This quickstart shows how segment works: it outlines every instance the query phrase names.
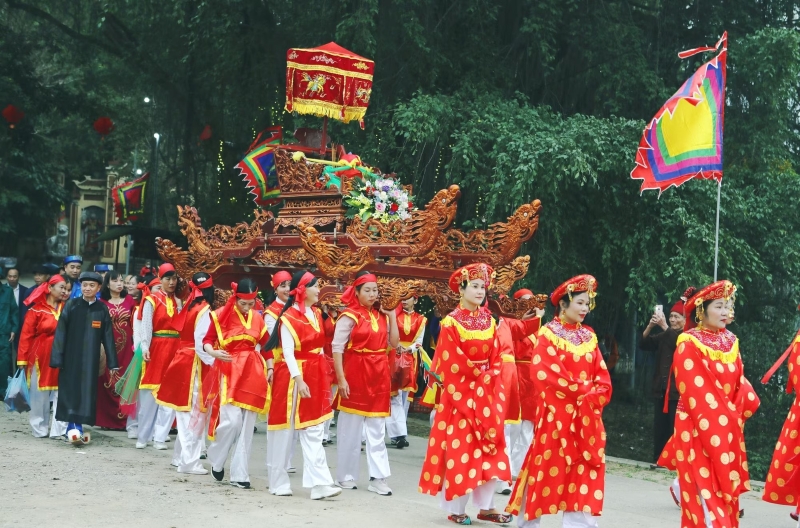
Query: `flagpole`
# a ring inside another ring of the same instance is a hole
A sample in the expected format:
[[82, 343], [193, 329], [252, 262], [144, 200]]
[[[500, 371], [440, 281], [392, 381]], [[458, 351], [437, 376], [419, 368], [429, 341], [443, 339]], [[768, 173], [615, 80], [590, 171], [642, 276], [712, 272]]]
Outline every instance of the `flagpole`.
[[714, 266], [714, 282], [717, 282], [718, 268], [719, 244], [719, 230], [720, 232], [719, 223], [720, 212], [721, 190], [721, 177], [718, 181], [718, 193], [717, 197], [716, 220], [715, 249]]

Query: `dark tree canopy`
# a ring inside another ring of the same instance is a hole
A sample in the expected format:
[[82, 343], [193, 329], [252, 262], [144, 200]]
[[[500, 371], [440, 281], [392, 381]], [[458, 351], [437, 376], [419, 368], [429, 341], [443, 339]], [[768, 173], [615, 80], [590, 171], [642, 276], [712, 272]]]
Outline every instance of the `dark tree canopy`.
[[[0, 132], [0, 246], [8, 247], [20, 236], [36, 234], [66, 198], [58, 182], [103, 173], [112, 161], [125, 171], [152, 166], [153, 132], [162, 134], [159, 158], [161, 224], [173, 223], [175, 204], [195, 204], [206, 223], [234, 223], [252, 215], [252, 202], [233, 168], [260, 129], [278, 123], [290, 131], [299, 126], [319, 126], [319, 120], [283, 113], [286, 49], [321, 45], [332, 40], [376, 62], [375, 82], [365, 129], [332, 123], [332, 137], [368, 162], [413, 184], [420, 204], [449, 183], [462, 185], [459, 224], [476, 228], [505, 218], [521, 203], [538, 197], [544, 205], [540, 231], [522, 250], [533, 258], [526, 286], [545, 293], [573, 274], [588, 272], [598, 277], [601, 291], [592, 325], [630, 347], [634, 315], [645, 322], [653, 304], [671, 302], [689, 285], [703, 286], [712, 280], [716, 189], [712, 181], [694, 181], [664, 193], [639, 195], [637, 182], [628, 179], [643, 125], [708, 55], [680, 61], [677, 51], [715, 43], [724, 30], [729, 32], [728, 88], [725, 121], [725, 176], [722, 188], [720, 275], [740, 285], [736, 325], [750, 379], [756, 380], [788, 343], [795, 329], [800, 271], [800, 188], [797, 177], [800, 53], [800, 1], [548, 0], [362, 0], [358, 1], [118, 0], [108, 1], [0, 0], [0, 107], [13, 103], [27, 114], [19, 127]], [[776, 381], [760, 391], [764, 405], [748, 430], [754, 474], [762, 478], [788, 401]], [[116, 130], [102, 141], [91, 125], [102, 114], [113, 118]], [[198, 135], [210, 124], [213, 138], [201, 142]]]

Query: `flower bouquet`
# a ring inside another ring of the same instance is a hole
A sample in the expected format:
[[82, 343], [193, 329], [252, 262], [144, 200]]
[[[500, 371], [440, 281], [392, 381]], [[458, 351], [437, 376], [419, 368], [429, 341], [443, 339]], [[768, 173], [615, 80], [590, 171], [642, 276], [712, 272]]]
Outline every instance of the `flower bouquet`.
[[372, 177], [367, 176], [363, 179], [353, 179], [353, 188], [349, 195], [344, 198], [344, 202], [349, 206], [346, 215], [349, 218], [360, 217], [364, 221], [373, 218], [385, 223], [397, 220], [408, 220], [415, 209], [408, 192], [395, 180], [377, 175]]

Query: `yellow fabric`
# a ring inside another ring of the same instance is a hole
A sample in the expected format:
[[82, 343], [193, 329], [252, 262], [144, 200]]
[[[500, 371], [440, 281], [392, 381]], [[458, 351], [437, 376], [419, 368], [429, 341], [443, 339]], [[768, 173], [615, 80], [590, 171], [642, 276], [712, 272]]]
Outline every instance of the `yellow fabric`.
[[714, 349], [702, 343], [695, 337], [686, 333], [682, 333], [677, 340], [677, 344], [685, 343], [685, 342], [690, 341], [705, 355], [711, 359], [717, 360], [727, 364], [735, 362], [739, 355], [739, 344], [738, 337], [730, 351], [726, 352]]
[[581, 356], [594, 351], [597, 347], [598, 343], [596, 335], [592, 334], [591, 340], [585, 343], [578, 345], [572, 343], [565, 339], [556, 336], [547, 326], [543, 326], [539, 332], [539, 336], [544, 337], [550, 341], [556, 348], [564, 350], [574, 355]]

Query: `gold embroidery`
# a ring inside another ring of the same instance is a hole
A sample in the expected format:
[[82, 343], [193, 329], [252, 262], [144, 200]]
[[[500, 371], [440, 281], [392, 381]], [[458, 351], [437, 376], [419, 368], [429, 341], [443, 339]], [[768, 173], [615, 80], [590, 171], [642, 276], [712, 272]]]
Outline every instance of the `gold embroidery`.
[[557, 336], [547, 326], [543, 326], [539, 332], [539, 336], [545, 337], [547, 339], [558, 349], [564, 350], [574, 355], [583, 356], [595, 350], [598, 343], [596, 335], [592, 334], [591, 340], [580, 345], [576, 345], [567, 340]]
[[491, 319], [491, 324], [489, 328], [482, 330], [468, 330], [452, 317], [449, 315], [443, 319], [440, 324], [441, 327], [452, 327], [456, 328], [460, 338], [465, 341], [468, 340], [488, 340], [494, 338], [495, 328], [495, 323], [493, 319]]
[[689, 341], [691, 341], [703, 354], [711, 359], [720, 361], [723, 363], [727, 364], [735, 362], [739, 355], [739, 350], [738, 339], [737, 337], [730, 351], [726, 352], [714, 349], [702, 343], [695, 337], [686, 333], [682, 333], [677, 340], [677, 345]]

